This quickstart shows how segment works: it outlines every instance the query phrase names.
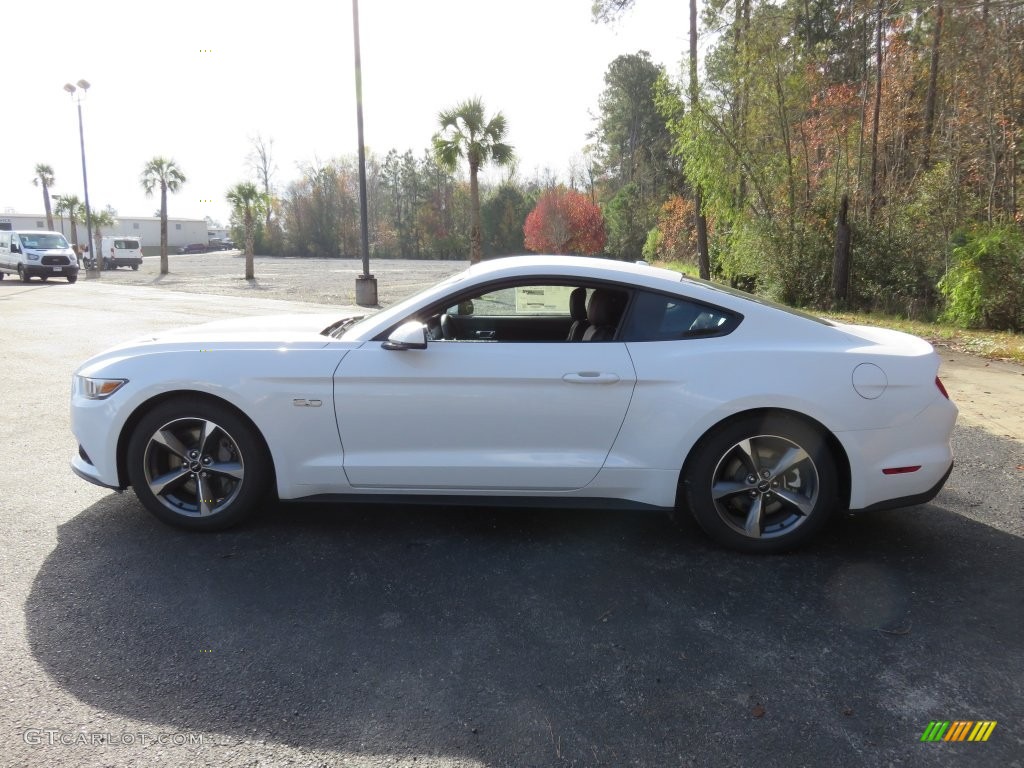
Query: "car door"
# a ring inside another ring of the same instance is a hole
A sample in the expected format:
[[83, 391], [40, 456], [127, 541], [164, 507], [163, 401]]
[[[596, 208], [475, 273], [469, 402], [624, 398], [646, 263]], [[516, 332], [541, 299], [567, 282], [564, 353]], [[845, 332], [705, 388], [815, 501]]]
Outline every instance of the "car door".
[[515, 490], [545, 492], [576, 489], [587, 485], [600, 471], [624, 419], [637, 378], [623, 342], [430, 341], [426, 349], [388, 350], [375, 340], [347, 354], [335, 374], [335, 406], [344, 452], [344, 469], [351, 486], [398, 489], [488, 491]]

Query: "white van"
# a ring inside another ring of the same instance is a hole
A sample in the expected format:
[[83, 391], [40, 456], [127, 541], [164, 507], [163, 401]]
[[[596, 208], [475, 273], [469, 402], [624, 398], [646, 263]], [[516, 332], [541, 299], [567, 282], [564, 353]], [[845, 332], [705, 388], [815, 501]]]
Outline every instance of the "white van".
[[103, 259], [103, 265], [105, 269], [115, 269], [121, 266], [128, 266], [137, 271], [142, 263], [141, 243], [139, 237], [129, 236], [104, 236], [101, 241], [101, 255]]
[[39, 276], [44, 282], [50, 277], [65, 277], [70, 284], [77, 281], [79, 269], [78, 262], [73, 250], [61, 233], [49, 231], [0, 231], [0, 280], [8, 274], [17, 274], [23, 282], [27, 282], [33, 277]]

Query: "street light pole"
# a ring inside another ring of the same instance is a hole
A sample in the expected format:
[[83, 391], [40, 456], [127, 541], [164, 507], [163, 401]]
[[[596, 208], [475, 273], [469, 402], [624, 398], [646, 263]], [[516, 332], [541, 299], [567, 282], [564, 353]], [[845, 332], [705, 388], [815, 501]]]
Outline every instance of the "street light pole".
[[[96, 253], [92, 237], [91, 216], [87, 179], [86, 160], [84, 141], [84, 135], [81, 102], [90, 86], [88, 81], [81, 79], [77, 82], [77, 87], [69, 83], [64, 85], [64, 90], [68, 92], [77, 103], [83, 178], [84, 196], [87, 230], [87, 242], [88, 250], [92, 254], [93, 270], [87, 270], [87, 276], [97, 278], [101, 277], [101, 267], [100, 254]], [[79, 95], [75, 95], [78, 89], [83, 92]]]
[[368, 212], [362, 104], [361, 62], [358, 9], [358, 0], [352, 0], [354, 43], [357, 114], [359, 181], [360, 189], [360, 211], [361, 249], [363, 273], [356, 278], [356, 303], [360, 306], [374, 306], [378, 304], [376, 280], [369, 270]]

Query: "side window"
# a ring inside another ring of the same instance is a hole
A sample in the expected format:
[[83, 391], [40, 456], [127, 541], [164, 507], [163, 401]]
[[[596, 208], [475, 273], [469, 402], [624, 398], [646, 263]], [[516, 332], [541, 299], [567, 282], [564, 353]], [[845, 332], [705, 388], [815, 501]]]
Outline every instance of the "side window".
[[615, 339], [630, 293], [628, 289], [610, 286], [531, 282], [516, 284], [505, 283], [475, 294], [457, 297], [458, 302], [448, 306], [435, 306], [418, 319], [426, 324], [429, 340], [442, 341], [537, 342], [610, 341]]
[[621, 337], [625, 341], [660, 341], [723, 335], [732, 331], [739, 323], [742, 318], [731, 311], [678, 297], [646, 292], [638, 292]]

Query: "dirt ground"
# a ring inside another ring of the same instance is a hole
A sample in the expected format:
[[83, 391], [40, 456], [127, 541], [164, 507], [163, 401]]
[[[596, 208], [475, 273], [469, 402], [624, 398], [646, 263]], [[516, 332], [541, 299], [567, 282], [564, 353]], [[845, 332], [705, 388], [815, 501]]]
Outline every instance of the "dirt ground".
[[941, 359], [940, 376], [951, 397], [960, 409], [960, 422], [980, 427], [995, 435], [1024, 443], [1024, 367], [1008, 362], [994, 361], [939, 348]]

